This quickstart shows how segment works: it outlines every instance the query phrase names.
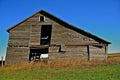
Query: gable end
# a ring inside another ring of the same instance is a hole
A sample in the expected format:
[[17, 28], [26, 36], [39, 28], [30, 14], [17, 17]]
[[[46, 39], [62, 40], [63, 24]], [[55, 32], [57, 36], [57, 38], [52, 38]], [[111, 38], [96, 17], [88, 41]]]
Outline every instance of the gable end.
[[58, 18], [47, 12], [43, 10], [42, 10], [40, 11], [39, 11], [28, 18], [24, 20], [16, 25], [8, 29], [7, 32], [8, 32], [14, 28], [18, 25], [24, 22], [38, 13], [39, 13], [45, 16], [58, 23], [63, 26], [65, 26], [65, 27], [73, 30], [79, 33], [80, 33], [85, 36], [92, 38], [97, 41], [101, 43], [110, 44], [112, 43], [110, 42], [109, 42], [101, 38], [100, 38], [97, 36], [85, 31], [74, 26]]

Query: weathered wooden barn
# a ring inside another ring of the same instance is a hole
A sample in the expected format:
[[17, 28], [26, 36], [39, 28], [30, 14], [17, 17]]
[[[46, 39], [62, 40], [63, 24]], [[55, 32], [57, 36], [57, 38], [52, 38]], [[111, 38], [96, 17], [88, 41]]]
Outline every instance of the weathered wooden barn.
[[22, 62], [31, 61], [38, 59], [40, 59], [41, 54], [48, 54], [48, 58], [50, 61], [55, 60], [75, 59], [82, 60], [106, 60], [107, 58], [108, 48], [108, 44], [110, 44], [111, 43], [94, 35], [85, 31], [75, 27], [76, 26], [71, 25], [60, 19], [43, 10], [40, 11], [34, 14], [28, 18], [14, 26], [7, 30], [7, 31], [9, 34], [9, 38], [7, 50], [6, 59], [6, 65], [14, 64]]

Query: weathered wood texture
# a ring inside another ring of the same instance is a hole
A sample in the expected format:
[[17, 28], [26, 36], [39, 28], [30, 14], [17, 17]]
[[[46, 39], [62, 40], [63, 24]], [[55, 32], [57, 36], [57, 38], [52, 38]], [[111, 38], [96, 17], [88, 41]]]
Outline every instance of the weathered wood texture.
[[66, 46], [65, 51], [63, 51], [59, 52], [59, 47], [50, 47], [49, 50], [49, 58], [50, 60], [54, 60], [55, 58], [55, 60], [60, 59], [58, 60], [62, 59], [60, 60], [69, 59], [73, 59], [84, 60], [88, 60], [87, 47], [85, 46], [78, 47], [74, 46]]
[[7, 50], [6, 60], [5, 64], [9, 65], [12, 64], [16, 64], [17, 62], [17, 64], [28, 61], [29, 57], [29, 48], [13, 47], [15, 48], [11, 47], [10, 49], [10, 46]]
[[101, 47], [90, 46], [90, 60], [106, 60], [106, 55], [105, 46]]
[[29, 46], [38, 45], [40, 45], [40, 38], [41, 34], [40, 36], [41, 32], [40, 34], [41, 29], [42, 28], [38, 25], [35, 26], [34, 24], [32, 27], [31, 25], [30, 34], [30, 39]]
[[63, 26], [60, 25], [56, 23], [54, 24], [53, 25], [52, 35], [52, 39], [51, 43], [54, 44], [75, 44], [88, 43], [98, 43], [96, 41], [88, 37], [78, 33], [70, 29], [66, 28]]
[[[91, 60], [97, 60], [95, 59], [104, 60], [106, 57], [107, 50], [104, 45], [102, 48], [98, 47], [97, 47], [86, 45], [83, 46], [83, 45], [80, 46], [79, 44], [97, 44], [101, 43], [92, 38], [88, 36], [86, 36], [77, 32], [62, 25], [47, 17], [45, 17], [45, 21], [41, 22], [40, 20], [39, 22], [39, 16], [43, 15], [39, 13], [37, 13], [26, 20], [19, 24], [15, 27], [9, 31], [9, 38], [7, 52], [6, 59], [6, 63], [7, 65], [12, 64], [18, 63], [26, 61], [29, 61], [30, 48], [35, 46], [38, 48], [40, 48], [41, 28], [42, 25], [48, 25], [48, 24], [52, 25], [51, 41], [49, 47], [49, 60], [60, 59], [71, 59], [69, 58], [83, 60], [88, 60], [89, 57], [90, 59]], [[52, 45], [58, 45], [56, 46], [50, 46]], [[89, 46], [89, 50], [88, 48], [87, 46]], [[72, 46], [69, 45], [73, 44], [72, 45]]]

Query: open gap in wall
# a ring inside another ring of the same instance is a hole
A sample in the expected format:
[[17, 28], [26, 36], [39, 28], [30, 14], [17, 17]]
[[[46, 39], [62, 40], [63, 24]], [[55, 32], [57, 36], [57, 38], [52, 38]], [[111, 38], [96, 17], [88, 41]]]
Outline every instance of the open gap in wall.
[[30, 50], [29, 61], [34, 61], [32, 62], [41, 61], [39, 60], [45, 58], [48, 59], [48, 48], [41, 48], [43, 49], [39, 48], [31, 48]]
[[99, 48], [103, 48], [103, 46], [93, 46]]
[[40, 41], [41, 39], [40, 44], [43, 45], [50, 44], [51, 38], [52, 26], [53, 25], [42, 25], [41, 30], [41, 37]]

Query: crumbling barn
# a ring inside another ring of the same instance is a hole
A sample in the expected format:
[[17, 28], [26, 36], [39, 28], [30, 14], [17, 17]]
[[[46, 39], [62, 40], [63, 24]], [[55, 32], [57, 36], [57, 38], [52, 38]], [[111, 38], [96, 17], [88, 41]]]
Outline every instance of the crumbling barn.
[[106, 60], [107, 58], [108, 48], [108, 44], [110, 44], [111, 43], [94, 35], [85, 31], [75, 27], [76, 26], [71, 25], [60, 19], [43, 10], [40, 11], [34, 14], [28, 18], [14, 26], [7, 30], [7, 31], [9, 34], [9, 38], [7, 50], [6, 59], [6, 65], [14, 64], [18, 63], [23, 62], [33, 61], [37, 59], [40, 59], [42, 54], [47, 54], [48, 56], [48, 60], [62, 60], [69, 59], [88, 60]]

